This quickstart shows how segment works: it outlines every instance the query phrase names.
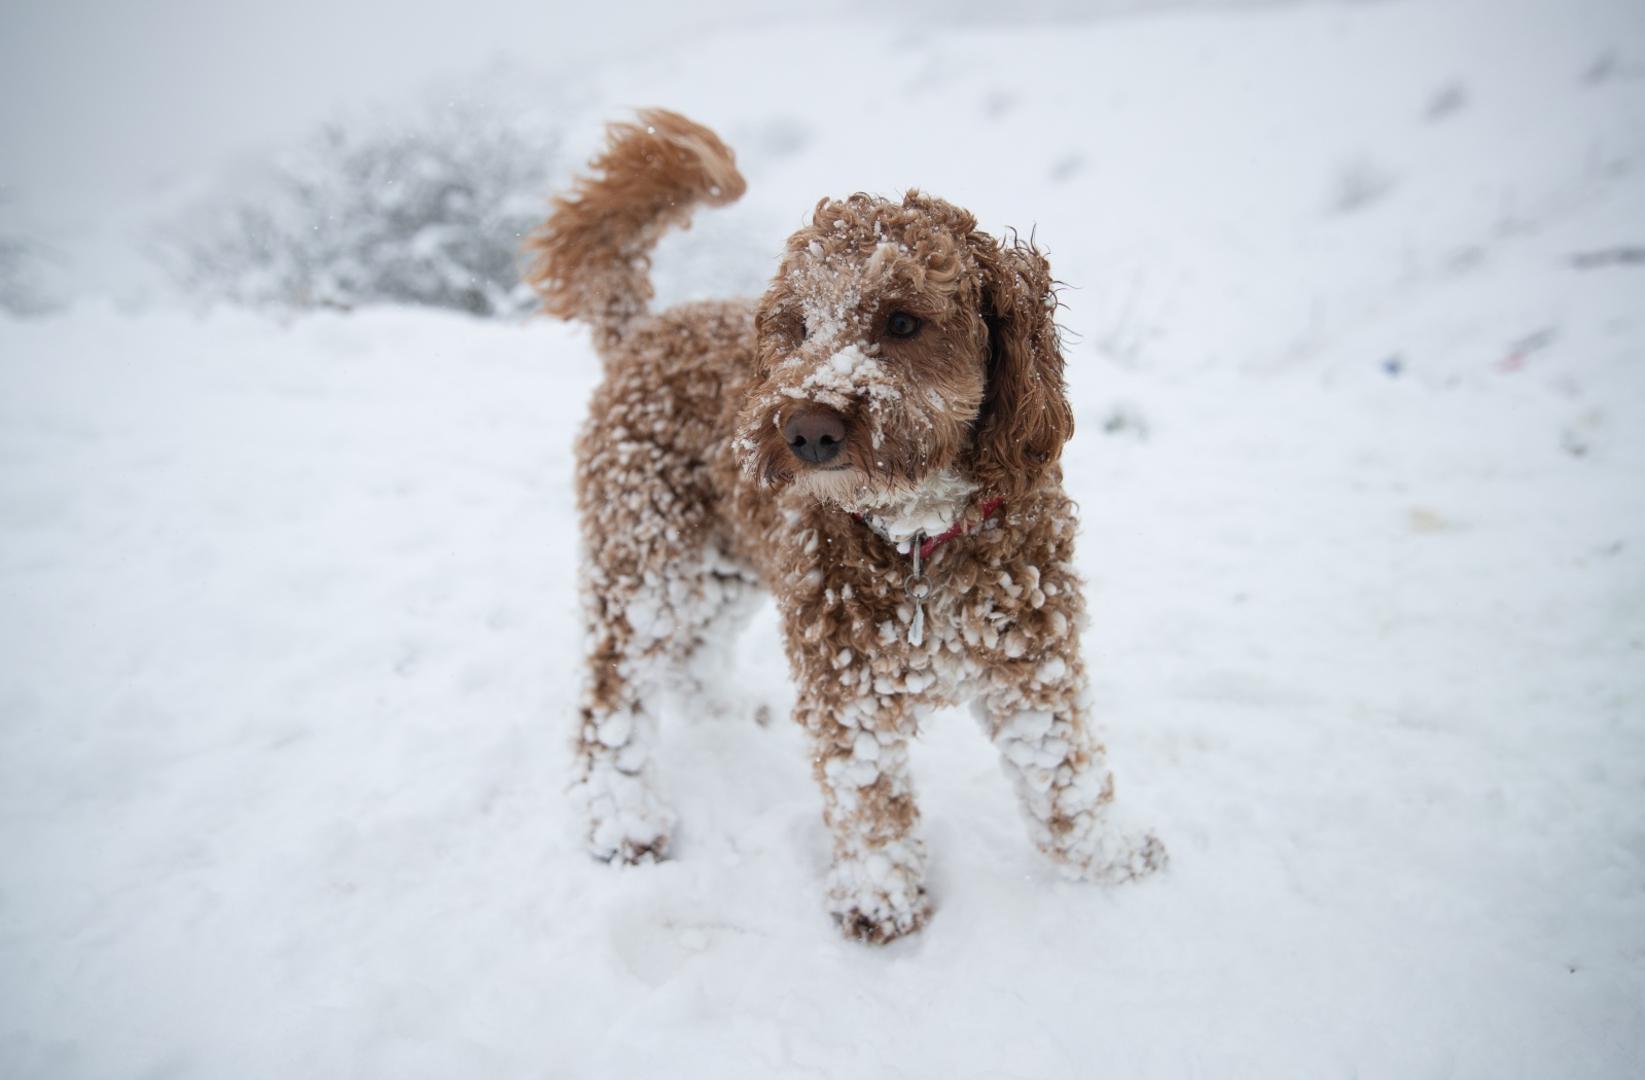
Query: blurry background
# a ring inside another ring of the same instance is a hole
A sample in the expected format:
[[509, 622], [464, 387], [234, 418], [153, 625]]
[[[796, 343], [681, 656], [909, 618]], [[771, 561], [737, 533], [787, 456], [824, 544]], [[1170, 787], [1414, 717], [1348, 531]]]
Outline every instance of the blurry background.
[[[173, 2], [0, 6], [0, 1073], [9, 1076], [1630, 1076], [1645, 1054], [1645, 7], [1636, 0], [757, 4]], [[599, 369], [583, 331], [531, 317], [514, 251], [617, 116], [656, 103], [709, 123], [737, 150], [750, 193], [664, 241], [655, 264], [661, 301], [757, 291], [819, 197], [920, 187], [973, 209], [986, 229], [1033, 231], [1063, 282], [1065, 346], [1079, 434], [1065, 455], [1093, 616], [1085, 644], [1125, 814], [1158, 829], [1175, 859], [1160, 879], [1110, 892], [1061, 883], [1030, 848], [994, 756], [965, 714], [935, 716], [916, 753], [938, 915], [921, 937], [876, 952], [838, 941], [818, 902], [827, 854], [803, 740], [752, 716], [791, 701], [770, 610], [758, 616], [707, 715], [671, 716], [660, 765], [683, 822], [676, 861], [625, 873], [588, 862], [562, 791], [580, 667], [570, 444]]]
[[[448, 5], [428, 2], [335, 4], [306, 0], [269, 6], [180, 0], [146, 2], [6, 3], [6, 36], [0, 47], [9, 90], [0, 108], [9, 161], [2, 180], [9, 239], [38, 235], [51, 251], [74, 251], [72, 292], [91, 284], [127, 295], [149, 288], [150, 260], [134, 261], [133, 240], [160, 208], [211, 192], [241, 207], [259, 202], [272, 183], [280, 228], [302, 229], [304, 213], [341, 230], [334, 211], [385, 209], [378, 191], [411, 155], [424, 155], [412, 179], [474, 185], [474, 194], [513, 199], [501, 218], [462, 224], [512, 223], [522, 210], [540, 211], [546, 177], [563, 178], [567, 137], [577, 151], [614, 106], [591, 83], [602, 69], [644, 70], [676, 95], [683, 81], [723, 82], [725, 92], [760, 90], [771, 109], [747, 109], [781, 126], [799, 93], [769, 96], [782, 53], [804, 49], [807, 35], [833, 29], [862, 50], [883, 34], [915, 49], [930, 26], [1046, 25], [1114, 14], [1197, 7], [1255, 7], [1273, 0], [1102, 0], [1030, 4], [1010, 14], [983, 3], [910, 3], [891, 13], [882, 5], [840, 0], [793, 9], [741, 0], [694, 6], [648, 0], [584, 10], [522, 0], [480, 0], [455, 16]], [[753, 72], [707, 72], [680, 42], [761, 31], [769, 62]], [[167, 239], [200, 255], [222, 255], [227, 225], [192, 217]], [[170, 266], [198, 287], [200, 266]], [[796, 131], [778, 132], [777, 142], [803, 141]], [[323, 150], [328, 134], [346, 148]]]

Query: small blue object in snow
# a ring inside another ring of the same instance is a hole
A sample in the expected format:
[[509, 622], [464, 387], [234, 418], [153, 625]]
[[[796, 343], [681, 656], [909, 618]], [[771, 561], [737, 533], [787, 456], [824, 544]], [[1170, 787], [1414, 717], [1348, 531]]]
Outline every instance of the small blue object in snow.
[[1383, 360], [1381, 364], [1382, 370], [1390, 377], [1397, 377], [1403, 372], [1404, 366], [1403, 360], [1399, 355], [1394, 355]]

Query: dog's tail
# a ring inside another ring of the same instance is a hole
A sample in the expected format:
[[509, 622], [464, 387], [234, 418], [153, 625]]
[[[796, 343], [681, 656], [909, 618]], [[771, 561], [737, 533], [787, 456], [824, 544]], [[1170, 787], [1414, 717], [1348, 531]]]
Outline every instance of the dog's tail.
[[695, 204], [723, 205], [738, 199], [747, 188], [731, 152], [712, 131], [668, 110], [641, 110], [635, 123], [614, 123], [608, 127], [606, 150], [591, 163], [592, 175], [579, 178], [570, 194], [556, 198], [549, 218], [524, 243], [531, 260], [525, 277], [543, 298], [543, 310], [560, 318], [581, 320], [592, 326], [601, 349], [620, 342], [629, 323], [646, 312], [653, 290], [649, 275], [651, 250], [665, 229], [687, 224]]

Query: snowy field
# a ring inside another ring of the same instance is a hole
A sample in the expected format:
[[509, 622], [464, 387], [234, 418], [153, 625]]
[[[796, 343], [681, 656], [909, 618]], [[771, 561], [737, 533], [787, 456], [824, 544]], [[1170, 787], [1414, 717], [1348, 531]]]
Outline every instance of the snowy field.
[[749, 197], [664, 246], [658, 274], [674, 298], [759, 279], [818, 196], [919, 186], [975, 209], [988, 229], [1035, 228], [1062, 280], [1078, 435], [1066, 453], [1094, 619], [1086, 643], [1122, 804], [1172, 849], [1166, 874], [1113, 891], [1062, 883], [1032, 850], [995, 755], [967, 715], [940, 714], [915, 750], [937, 912], [924, 933], [877, 951], [840, 939], [821, 908], [827, 845], [769, 609], [743, 636], [721, 713], [664, 731], [663, 777], [683, 820], [674, 862], [624, 870], [589, 861], [565, 796], [579, 653], [570, 441], [598, 371], [584, 334], [559, 325], [387, 308], [289, 318], [91, 294], [38, 319], [0, 317], [0, 1076], [21, 1078], [416, 1077], [1637, 1077], [1645, 1056], [1645, 8], [1627, 0], [1416, 0], [1181, 11], [1003, 26], [940, 18], [867, 33], [863, 19], [721, 26], [589, 67], [564, 128], [575, 158], [625, 106], [664, 103], [715, 126], [743, 154]]

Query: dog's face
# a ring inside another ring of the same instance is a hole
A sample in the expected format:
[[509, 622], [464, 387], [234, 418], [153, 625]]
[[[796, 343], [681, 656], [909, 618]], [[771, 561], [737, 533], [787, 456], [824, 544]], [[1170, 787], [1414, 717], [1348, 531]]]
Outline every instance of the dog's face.
[[757, 372], [740, 415], [736, 447], [746, 471], [769, 488], [788, 485], [854, 510], [880, 507], [919, 488], [928, 477], [948, 470], [984, 489], [1006, 496], [1029, 489], [1049, 475], [1073, 424], [1064, 395], [1048, 265], [1029, 244], [1003, 245], [976, 230], [973, 216], [939, 200], [912, 193], [899, 204], [863, 195], [820, 204], [811, 225], [790, 237], [781, 266], [757, 313]]

